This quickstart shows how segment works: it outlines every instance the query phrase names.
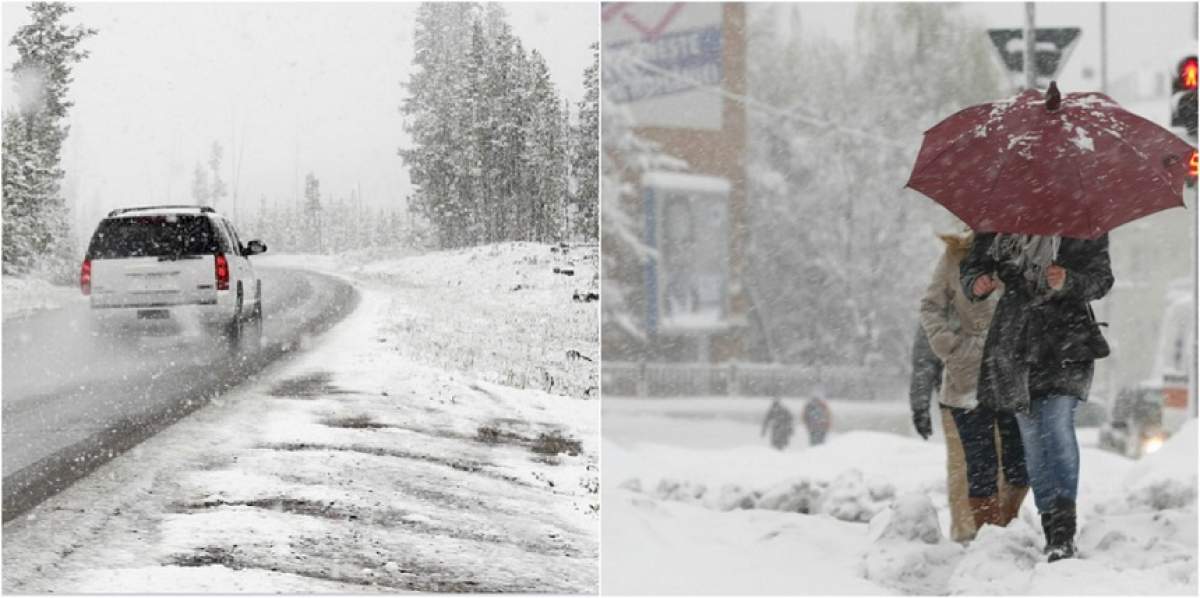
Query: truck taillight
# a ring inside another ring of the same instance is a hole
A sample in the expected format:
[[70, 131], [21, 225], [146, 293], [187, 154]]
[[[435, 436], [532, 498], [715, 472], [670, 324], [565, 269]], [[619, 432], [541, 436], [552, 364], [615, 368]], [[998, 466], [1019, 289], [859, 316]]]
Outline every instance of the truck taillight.
[[82, 263], [80, 274], [80, 287], [83, 295], [90, 295], [91, 291], [91, 260], [86, 258]]
[[1163, 389], [1163, 405], [1168, 408], [1185, 409], [1188, 407], [1188, 391], [1187, 387], [1175, 387], [1169, 386]]
[[226, 258], [223, 253], [217, 253], [215, 256], [216, 290], [229, 290], [229, 266]]

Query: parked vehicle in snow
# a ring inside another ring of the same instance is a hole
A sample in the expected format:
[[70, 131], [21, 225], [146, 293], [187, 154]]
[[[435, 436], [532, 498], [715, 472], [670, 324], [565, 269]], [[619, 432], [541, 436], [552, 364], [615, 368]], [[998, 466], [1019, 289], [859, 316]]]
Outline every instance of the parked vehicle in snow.
[[149, 206], [114, 210], [99, 223], [91, 239], [80, 273], [81, 292], [90, 297], [92, 312], [101, 321], [130, 317], [138, 319], [165, 319], [186, 314], [193, 315], [202, 324], [219, 326], [223, 332], [233, 338], [240, 337], [247, 322], [260, 324], [262, 316], [262, 283], [248, 257], [267, 251], [266, 245], [257, 239], [242, 245], [233, 225], [209, 206]]
[[1168, 304], [1160, 331], [1159, 346], [1151, 378], [1136, 387], [1122, 390], [1112, 405], [1110, 421], [1100, 429], [1100, 446], [1136, 458], [1154, 452], [1190, 417], [1195, 417], [1196, 398], [1190, 382], [1195, 373], [1194, 298], [1186, 281], [1181, 281], [1168, 293]]

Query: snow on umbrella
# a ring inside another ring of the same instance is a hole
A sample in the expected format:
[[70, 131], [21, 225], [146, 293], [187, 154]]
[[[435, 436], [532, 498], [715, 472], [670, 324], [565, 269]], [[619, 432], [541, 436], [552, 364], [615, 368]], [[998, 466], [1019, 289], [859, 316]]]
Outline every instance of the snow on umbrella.
[[952, 115], [925, 132], [923, 143], [907, 185], [942, 204], [976, 231], [1095, 238], [1124, 223], [1170, 207], [1183, 206], [1182, 192], [1192, 147], [1170, 131], [1132, 113], [1101, 93], [1071, 93], [1062, 98], [1054, 82], [1045, 94], [1030, 89], [1006, 100], [972, 106]]

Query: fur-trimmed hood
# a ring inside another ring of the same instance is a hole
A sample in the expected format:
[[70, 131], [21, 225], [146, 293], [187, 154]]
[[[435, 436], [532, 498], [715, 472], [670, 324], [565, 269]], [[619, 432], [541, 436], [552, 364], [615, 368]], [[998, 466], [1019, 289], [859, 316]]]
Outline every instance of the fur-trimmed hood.
[[963, 233], [937, 234], [938, 238], [945, 244], [948, 253], [961, 260], [969, 251], [972, 245], [974, 238], [974, 231]]

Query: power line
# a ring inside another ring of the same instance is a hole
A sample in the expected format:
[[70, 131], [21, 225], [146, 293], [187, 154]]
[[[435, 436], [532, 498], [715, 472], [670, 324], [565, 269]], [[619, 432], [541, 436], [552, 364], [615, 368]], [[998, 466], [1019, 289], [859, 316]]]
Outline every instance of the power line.
[[706, 84], [663, 68], [635, 56], [629, 56], [626, 60], [652, 72], [687, 83], [704, 92], [716, 94], [743, 104], [749, 108], [812, 126], [816, 128], [837, 132], [851, 136], [869, 140], [882, 145], [902, 149], [911, 149], [910, 144], [901, 143], [876, 134], [842, 125], [823, 119], [799, 114], [794, 110], [784, 110], [746, 94], [736, 94], [718, 86]]

